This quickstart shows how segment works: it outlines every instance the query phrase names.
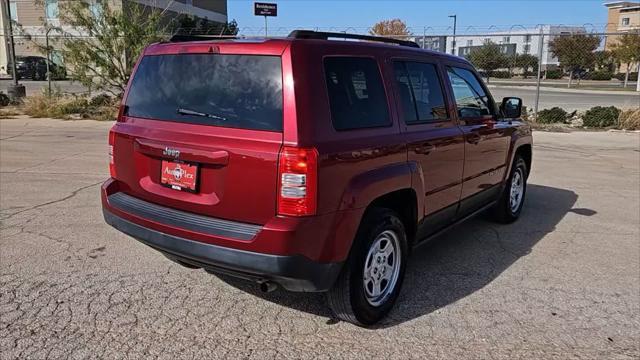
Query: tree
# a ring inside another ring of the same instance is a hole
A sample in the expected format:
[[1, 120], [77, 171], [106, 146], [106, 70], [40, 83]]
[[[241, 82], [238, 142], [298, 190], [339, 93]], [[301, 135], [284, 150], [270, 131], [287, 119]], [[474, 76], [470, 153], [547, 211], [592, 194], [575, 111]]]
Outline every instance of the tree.
[[627, 87], [630, 70], [634, 63], [640, 61], [640, 32], [636, 33], [623, 34], [613, 46], [613, 53], [616, 59], [621, 63], [626, 64], [626, 71], [624, 83], [624, 87]]
[[[69, 1], [63, 3], [64, 11], [60, 11], [61, 22], [70, 25], [73, 30], [64, 31], [64, 45], [62, 52], [66, 62], [73, 70], [72, 78], [87, 86], [108, 92], [119, 97], [124, 91], [137, 58], [148, 44], [159, 41], [168, 36], [170, 23], [162, 22], [162, 13], [154, 8], [146, 8], [134, 5], [122, 10], [115, 10], [110, 7], [108, 2], [102, 2], [103, 7], [101, 13], [97, 16], [91, 12], [86, 1]], [[77, 31], [81, 31], [90, 36], [78, 36]]]
[[613, 73], [616, 66], [616, 60], [613, 54], [613, 52], [604, 50], [594, 52], [594, 57], [593, 70], [602, 70]]
[[384, 20], [377, 23], [368, 31], [372, 35], [394, 37], [392, 38], [404, 39], [411, 34], [406, 25], [402, 20], [396, 18], [391, 20]]
[[473, 48], [467, 56], [468, 60], [476, 67], [486, 72], [487, 76], [487, 81], [488, 83], [492, 73], [497, 69], [502, 68], [506, 68], [508, 60], [506, 56], [502, 52], [500, 46], [493, 42], [489, 41], [481, 46]]
[[538, 59], [536, 56], [529, 54], [518, 54], [516, 57], [516, 67], [523, 69], [523, 75], [525, 79], [527, 78], [529, 73], [529, 68], [533, 72], [538, 66]]
[[573, 74], [588, 68], [594, 63], [594, 52], [600, 44], [600, 38], [594, 35], [578, 34], [572, 35], [563, 35], [555, 38], [549, 42], [549, 48], [554, 57], [558, 58], [561, 67], [570, 74], [569, 78], [568, 87], [572, 86]]

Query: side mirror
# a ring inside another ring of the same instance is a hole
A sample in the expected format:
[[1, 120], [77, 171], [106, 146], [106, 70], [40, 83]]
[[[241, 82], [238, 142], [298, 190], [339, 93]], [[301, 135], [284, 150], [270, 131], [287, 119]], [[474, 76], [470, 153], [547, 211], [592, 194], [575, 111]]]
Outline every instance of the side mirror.
[[522, 112], [522, 99], [515, 97], [504, 97], [500, 109], [504, 117], [511, 119], [520, 117]]

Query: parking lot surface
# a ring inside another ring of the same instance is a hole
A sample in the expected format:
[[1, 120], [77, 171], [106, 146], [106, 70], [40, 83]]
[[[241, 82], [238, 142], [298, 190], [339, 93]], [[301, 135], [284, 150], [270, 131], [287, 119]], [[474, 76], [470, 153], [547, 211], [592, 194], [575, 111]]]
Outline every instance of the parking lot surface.
[[534, 163], [522, 219], [511, 225], [496, 225], [481, 217], [457, 227], [429, 246], [416, 249], [410, 262], [402, 292], [394, 310], [378, 327], [367, 329], [332, 320], [321, 294], [260, 293], [256, 285], [183, 268], [103, 223], [98, 187], [107, 176], [107, 134], [110, 122], [64, 121], [45, 119], [3, 119], [0, 126], [0, 358], [160, 358], [164, 359], [187, 358], [403, 358], [539, 358], [638, 359], [640, 350], [640, 134], [604, 132], [534, 133]]

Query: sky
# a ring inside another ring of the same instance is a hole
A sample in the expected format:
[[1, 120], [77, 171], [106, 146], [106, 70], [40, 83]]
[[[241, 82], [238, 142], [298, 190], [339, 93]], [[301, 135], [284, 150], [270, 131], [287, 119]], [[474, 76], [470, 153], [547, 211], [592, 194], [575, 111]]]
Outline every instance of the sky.
[[[275, 1], [263, 0], [263, 2], [278, 3], [278, 16], [268, 18], [268, 28], [274, 31], [283, 31], [298, 27], [320, 27], [325, 31], [332, 27], [337, 28], [330, 30], [357, 32], [346, 28], [351, 27], [362, 32], [381, 19], [401, 18], [409, 26], [414, 33], [422, 33], [424, 27], [429, 27], [427, 33], [450, 33], [453, 21], [448, 15], [457, 14], [457, 32], [476, 32], [488, 30], [492, 24], [501, 30], [508, 29], [514, 24], [532, 28], [537, 24], [545, 24], [586, 25], [588, 31], [592, 31], [592, 27], [602, 30], [607, 19], [607, 12], [602, 0], [547, 0], [503, 1], [456, 0], [452, 1], [420, 0], [409, 1], [403, 0], [281, 0]], [[264, 17], [253, 15], [253, 1], [239, 0], [228, 0], [228, 18], [236, 20], [243, 33], [264, 31]]]

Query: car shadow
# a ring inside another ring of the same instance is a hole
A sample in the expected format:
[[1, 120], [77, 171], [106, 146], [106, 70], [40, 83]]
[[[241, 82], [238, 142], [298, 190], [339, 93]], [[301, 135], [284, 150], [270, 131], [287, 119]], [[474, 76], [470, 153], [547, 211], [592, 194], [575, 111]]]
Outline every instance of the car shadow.
[[[527, 197], [520, 219], [513, 224], [503, 225], [492, 223], [484, 216], [477, 217], [455, 227], [427, 244], [414, 249], [409, 261], [402, 290], [393, 310], [376, 328], [383, 328], [397, 325], [432, 312], [469, 295], [489, 284], [519, 259], [529, 254], [534, 246], [548, 233], [554, 231], [557, 225], [568, 212], [588, 217], [596, 213], [593, 209], [573, 208], [578, 196], [573, 191], [540, 185], [528, 184]], [[326, 304], [324, 293], [292, 293], [281, 289], [268, 293], [261, 292], [256, 284], [225, 276], [218, 276], [226, 283], [250, 294], [274, 303], [327, 318], [329, 324], [336, 322]]]

